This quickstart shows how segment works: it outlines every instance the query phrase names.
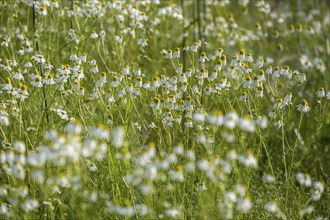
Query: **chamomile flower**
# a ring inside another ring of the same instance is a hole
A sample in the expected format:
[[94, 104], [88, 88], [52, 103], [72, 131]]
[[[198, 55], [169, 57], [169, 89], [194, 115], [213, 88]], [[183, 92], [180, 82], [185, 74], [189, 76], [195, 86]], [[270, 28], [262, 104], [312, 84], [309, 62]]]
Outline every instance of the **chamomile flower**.
[[223, 54], [220, 58], [221, 62], [222, 60], [222, 65], [225, 66], [226, 66], [227, 62], [227, 58], [226, 55]]
[[223, 60], [219, 59], [216, 64], [214, 68], [216, 71], [221, 71], [222, 67], [222, 61]]
[[249, 88], [252, 84], [252, 80], [250, 76], [249, 75], [244, 78], [244, 82], [243, 87], [245, 88]]
[[190, 50], [194, 52], [197, 52], [199, 47], [198, 43], [196, 41], [191, 47], [190, 45]]
[[321, 87], [316, 93], [317, 97], [321, 98], [326, 96], [325, 91], [323, 87]]
[[175, 71], [176, 71], [177, 75], [178, 74], [182, 73], [183, 67], [183, 65], [181, 64], [179, 64]]
[[180, 48], [175, 48], [175, 51], [173, 53], [173, 58], [180, 58]]
[[114, 88], [119, 86], [120, 84], [119, 80], [118, 82], [118, 77], [116, 76], [115, 75], [110, 83], [110, 87], [113, 87]]
[[248, 97], [246, 92], [242, 92], [241, 96], [240, 96], [239, 100], [245, 102], [248, 100]]
[[42, 79], [42, 83], [46, 85], [54, 85], [55, 83], [55, 82], [52, 75], [50, 74], [48, 75]]
[[5, 82], [4, 84], [1, 84], [2, 89], [7, 91], [7, 92], [12, 90], [13, 87], [11, 83], [11, 79], [9, 78], [7, 78], [6, 77]]
[[259, 59], [255, 65], [257, 66], [255, 67], [262, 68], [264, 64], [264, 59], [263, 58], [259, 58]]
[[253, 57], [252, 59], [252, 54], [250, 53], [246, 53], [245, 59], [243, 61], [249, 62], [250, 63], [254, 62]]
[[297, 105], [296, 107], [298, 111], [306, 113], [307, 112], [310, 110], [310, 106], [309, 108], [308, 103], [304, 98], [301, 103], [302, 104]]
[[40, 76], [36, 76], [33, 82], [30, 83], [33, 85], [33, 86], [38, 88], [43, 87], [42, 80]]
[[244, 213], [248, 212], [252, 207], [252, 203], [250, 198], [247, 196], [243, 198], [239, 198], [237, 202], [237, 206], [238, 210], [242, 211]]
[[172, 50], [168, 50], [166, 54], [166, 58], [168, 59], [172, 59], [173, 57], [173, 51]]
[[222, 48], [218, 48], [215, 52], [215, 56], [220, 58], [222, 55], [224, 50]]
[[257, 89], [257, 97], [263, 97], [263, 86], [259, 86], [255, 89]]
[[204, 63], [206, 62], [204, 61], [209, 61], [209, 57], [208, 59], [205, 52], [202, 52], [200, 58], [199, 57], [199, 62]]
[[269, 203], [265, 204], [265, 206], [264, 206], [267, 211], [271, 213], [276, 213], [278, 210], [279, 209], [277, 204], [274, 202], [267, 202]]
[[244, 116], [243, 118], [239, 119], [238, 124], [241, 129], [245, 131], [252, 132], [256, 131], [255, 130], [255, 124], [253, 120], [248, 116]]
[[216, 126], [220, 126], [223, 125], [224, 121], [224, 117], [222, 112], [220, 111], [214, 111], [212, 112], [208, 114], [207, 114], [206, 118], [209, 123]]
[[273, 69], [271, 65], [269, 65], [266, 69], [265, 73], [271, 75], [272, 75], [272, 73]]
[[292, 94], [290, 91], [284, 98], [283, 102], [285, 106], [286, 105], [287, 106], [292, 104]]
[[0, 124], [6, 126], [10, 125], [9, 124], [9, 114], [3, 110], [1, 108], [0, 110]]

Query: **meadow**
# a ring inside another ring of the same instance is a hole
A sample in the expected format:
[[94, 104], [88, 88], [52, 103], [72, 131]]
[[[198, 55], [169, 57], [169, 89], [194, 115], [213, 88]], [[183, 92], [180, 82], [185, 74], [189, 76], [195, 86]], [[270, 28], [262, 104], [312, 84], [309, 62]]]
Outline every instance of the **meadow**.
[[244, 0], [7, 0], [0, 3], [0, 219], [243, 219], [304, 219], [329, 220], [330, 212], [330, 17], [330, 0], [290, 0], [286, 1]]

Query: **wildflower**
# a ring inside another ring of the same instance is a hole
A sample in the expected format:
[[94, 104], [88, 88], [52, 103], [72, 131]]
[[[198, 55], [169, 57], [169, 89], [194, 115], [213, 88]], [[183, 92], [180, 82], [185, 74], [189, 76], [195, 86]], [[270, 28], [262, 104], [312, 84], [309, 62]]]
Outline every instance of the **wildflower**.
[[316, 93], [317, 97], [322, 98], [320, 97], [325, 97], [326, 93], [325, 95], [325, 91], [323, 87], [321, 87]]
[[224, 67], [227, 63], [227, 60], [226, 55], [222, 55], [220, 58], [220, 59], [222, 62], [222, 63]]
[[3, 110], [1, 108], [0, 110], [0, 124], [6, 126], [10, 125], [9, 124], [9, 117], [8, 119], [9, 114]]
[[308, 112], [310, 109], [309, 105], [308, 107], [308, 103], [304, 98], [301, 103], [302, 104], [297, 105], [296, 107], [298, 111], [303, 112]]
[[242, 198], [238, 199], [237, 204], [237, 206], [238, 210], [239, 210], [245, 213], [249, 211], [251, 209], [252, 205], [251, 199], [248, 197], [244, 197], [246, 198]]
[[10, 78], [6, 78], [5, 81], [5, 83], [1, 85], [2, 89], [8, 91], [12, 90], [13, 87], [12, 87]]
[[245, 52], [244, 50], [240, 50], [239, 54], [237, 58], [242, 61], [246, 60], [245, 59], [245, 55], [246, 57]]
[[39, 204], [37, 200], [31, 199], [29, 199], [27, 200], [21, 204], [21, 209], [25, 212], [29, 212], [34, 210], [39, 207]]
[[230, 64], [230, 66], [239, 66], [239, 58], [236, 56], [234, 56]]
[[224, 121], [224, 119], [223, 115], [221, 111], [213, 111], [212, 113], [208, 114], [207, 114], [206, 118], [209, 123], [215, 125], [215, 126], [219, 126], [223, 125]]
[[52, 75], [50, 74], [48, 75], [44, 78], [42, 79], [42, 83], [48, 85], [54, 85], [55, 83], [55, 82]]
[[258, 86], [257, 89], [257, 97], [263, 97], [263, 86]]
[[130, 70], [128, 65], [125, 65], [122, 71], [120, 72], [125, 75], [129, 75], [130, 74]]
[[80, 57], [79, 56], [77, 60], [81, 63], [86, 63], [87, 62], [87, 58], [86, 53], [83, 53]]
[[53, 111], [62, 119], [66, 121], [70, 120], [69, 119], [68, 113], [66, 111], [59, 109], [50, 109]]
[[275, 177], [269, 174], [264, 174], [263, 176], [263, 180], [267, 183], [273, 183], [275, 181]]
[[177, 75], [178, 74], [182, 73], [183, 65], [181, 64], [179, 64], [175, 71], [176, 71]]
[[195, 42], [190, 48], [191, 51], [196, 52], [197, 52], [198, 48], [199, 47], [197, 42]]
[[165, 213], [166, 215], [172, 219], [173, 218], [178, 218], [181, 214], [180, 208], [178, 207], [176, 208], [171, 208], [166, 210]]
[[141, 88], [143, 84], [142, 81], [142, 77], [138, 77], [135, 82], [135, 87], [140, 88]]
[[235, 202], [237, 201], [237, 197], [235, 193], [235, 192], [230, 191], [226, 193], [225, 196], [224, 195], [226, 201]]
[[247, 53], [244, 60], [242, 60], [248, 62], [252, 63], [254, 61], [252, 57], [252, 54], [251, 53]]
[[138, 45], [143, 46], [141, 47], [145, 47], [149, 44], [146, 42], [149, 40], [145, 39], [139, 39], [138, 41]]
[[143, 88], [148, 89], [146, 90], [150, 90], [154, 87], [151, 87], [151, 85], [149, 81], [147, 81], [143, 84]]
[[280, 75], [281, 70], [280, 69], [279, 67], [275, 67], [274, 69], [273, 76], [274, 77], [278, 78]]
[[259, 70], [258, 79], [258, 80], [263, 81], [265, 81], [265, 77], [264, 72], [263, 70]]
[[321, 182], [317, 181], [315, 182], [314, 182], [312, 191], [312, 195], [311, 197], [313, 201], [317, 201], [320, 200], [321, 196], [324, 191], [324, 186]]
[[246, 116], [244, 117], [240, 119], [239, 118], [238, 124], [241, 129], [249, 132], [254, 132], [255, 130], [255, 124], [253, 120], [248, 116]]
[[36, 62], [40, 64], [44, 64], [46, 60], [45, 59], [41, 54], [36, 54], [32, 56], [31, 59]]
[[91, 69], [90, 70], [91, 73], [98, 73], [99, 72], [98, 65], [97, 64], [93, 64]]
[[153, 85], [156, 89], [157, 88], [160, 86], [160, 81], [159, 77], [154, 77], [153, 80]]
[[22, 85], [20, 88], [19, 97], [21, 100], [26, 100], [24, 99], [28, 98], [29, 92], [28, 94], [26, 85]]
[[199, 60], [201, 63], [205, 63], [205, 61], [209, 61], [209, 59], [207, 57], [205, 52], [202, 52], [200, 57]]
[[40, 76], [36, 76], [36, 77], [33, 82], [30, 83], [35, 87], [39, 88], [43, 86], [42, 82], [41, 81], [41, 77]]
[[251, 81], [250, 85], [254, 87], [258, 87], [262, 85], [261, 81], [259, 79], [258, 81], [258, 76], [254, 76], [252, 81]]
[[175, 51], [173, 53], [173, 58], [180, 58], [180, 48], [175, 48]]
[[309, 174], [304, 174], [300, 172], [299, 171], [296, 175], [296, 179], [299, 184], [303, 186], [310, 187], [312, 184], [312, 180]]
[[274, 202], [267, 202], [269, 203], [265, 204], [265, 206], [264, 206], [267, 211], [271, 213], [276, 213], [278, 211], [278, 207], [276, 203]]
[[173, 83], [169, 83], [167, 86], [169, 91], [173, 91], [173, 92], [177, 91], [177, 83], [175, 82]]
[[173, 57], [173, 51], [172, 50], [168, 50], [166, 56], [167, 59], [172, 59]]
[[271, 76], [272, 72], [272, 68], [273, 69], [271, 65], [269, 65], [266, 70], [265, 72], [266, 74], [270, 74]]
[[246, 76], [245, 79], [243, 87], [245, 88], [249, 88], [251, 86], [252, 82], [251, 81], [251, 77], [250, 76]]
[[245, 102], [248, 100], [248, 97], [246, 92], [243, 92], [240, 97], [239, 100]]
[[23, 46], [21, 46], [19, 50], [16, 52], [20, 55], [24, 55], [25, 53], [25, 47]]
[[211, 77], [210, 76], [209, 80], [212, 81], [218, 78], [218, 71], [214, 69], [212, 72]]
[[186, 77], [190, 78], [192, 74], [192, 69], [190, 68], [189, 67], [185, 73]]
[[51, 70], [55, 67], [49, 62], [47, 62], [42, 65], [45, 70]]
[[264, 64], [264, 59], [263, 58], [259, 58], [259, 59], [256, 64], [256, 65], [258, 68], [262, 68]]
[[299, 214], [301, 218], [306, 215], [310, 214], [315, 210], [314, 206], [310, 205], [309, 205], [303, 209], [299, 211]]
[[216, 58], [217, 57], [221, 57], [224, 50], [222, 48], [218, 48], [215, 53]]
[[230, 129], [234, 129], [236, 126], [239, 120], [239, 117], [236, 112], [231, 112], [227, 114], [226, 115], [224, 121], [224, 125], [228, 128]]
[[94, 30], [90, 35], [89, 37], [92, 39], [95, 39], [99, 37], [99, 36]]
[[306, 82], [306, 74], [301, 74], [297, 76], [298, 79], [301, 84], [304, 82]]
[[107, 82], [106, 77], [106, 73], [104, 72], [102, 72], [100, 78], [98, 80], [95, 84], [96, 87], [99, 88], [103, 86], [103, 84], [105, 84]]
[[292, 94], [290, 91], [284, 98], [283, 102], [285, 106], [286, 105], [287, 106], [292, 104]]
[[157, 128], [157, 127], [154, 122], [151, 122], [148, 126], [148, 128], [152, 129]]
[[256, 123], [260, 126], [260, 128], [264, 129], [267, 128], [268, 124], [268, 121], [267, 117], [263, 115], [264, 116], [258, 116]]
[[112, 81], [110, 82], [110, 86], [113, 87], [118, 87], [120, 84], [119, 80], [118, 82], [118, 77], [116, 76], [114, 76]]
[[282, 109], [283, 107], [283, 99], [279, 98], [280, 99], [277, 99], [276, 103], [274, 105], [274, 109]]
[[134, 71], [135, 76], [141, 76], [142, 74], [141, 70], [142, 69], [138, 68]]
[[198, 109], [193, 115], [193, 119], [196, 121], [200, 122], [204, 122], [205, 120], [206, 114], [204, 110], [202, 109]]
[[153, 100], [151, 104], [151, 107], [157, 109], [155, 110], [159, 110], [161, 107], [161, 100], [159, 98], [155, 97], [154, 99], [153, 97]]
[[215, 67], [213, 68], [217, 71], [221, 71], [222, 67], [222, 61], [220, 58], [217, 62]]
[[123, 127], [116, 127], [118, 128], [114, 128], [111, 132], [112, 141], [113, 145], [117, 148], [120, 148], [124, 143], [124, 135], [125, 135]]

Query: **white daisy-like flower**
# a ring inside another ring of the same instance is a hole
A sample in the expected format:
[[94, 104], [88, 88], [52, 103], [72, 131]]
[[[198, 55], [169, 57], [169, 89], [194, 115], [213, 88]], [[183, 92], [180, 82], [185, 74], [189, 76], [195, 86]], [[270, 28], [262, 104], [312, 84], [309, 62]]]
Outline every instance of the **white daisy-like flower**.
[[308, 112], [310, 109], [309, 105], [308, 107], [308, 103], [304, 98], [301, 103], [302, 104], [300, 104], [296, 106], [298, 111], [303, 112]]
[[321, 87], [316, 93], [317, 97], [322, 98], [320, 97], [325, 97], [326, 96], [325, 91], [323, 87]]

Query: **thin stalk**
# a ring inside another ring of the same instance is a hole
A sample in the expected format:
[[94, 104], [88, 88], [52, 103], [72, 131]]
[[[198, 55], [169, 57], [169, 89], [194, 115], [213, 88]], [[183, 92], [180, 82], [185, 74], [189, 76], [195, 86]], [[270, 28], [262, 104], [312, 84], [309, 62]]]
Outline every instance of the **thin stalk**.
[[[50, 124], [48, 110], [47, 98], [45, 88], [44, 86], [42, 89], [43, 94], [43, 98], [44, 104], [42, 112], [45, 112], [46, 118], [48, 129], [50, 128]], [[35, 4], [33, 4], [33, 11], [32, 9], [33, 17], [33, 27], [34, 39], [36, 47], [37, 53], [39, 53], [39, 49], [38, 40], [35, 35], [36, 35], [36, 19]], [[38, 64], [38, 68], [41, 75], [42, 77], [43, 73], [43, 69], [42, 69], [40, 64]]]

